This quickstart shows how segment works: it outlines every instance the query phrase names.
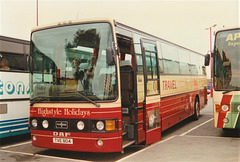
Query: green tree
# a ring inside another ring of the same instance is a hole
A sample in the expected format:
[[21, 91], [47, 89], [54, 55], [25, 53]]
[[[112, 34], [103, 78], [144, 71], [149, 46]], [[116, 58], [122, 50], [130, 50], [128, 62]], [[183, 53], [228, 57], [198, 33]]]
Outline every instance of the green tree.
[[68, 42], [67, 47], [67, 48], [71, 48], [79, 46], [87, 47], [92, 48], [98, 49], [99, 48], [100, 38], [99, 34], [97, 33], [96, 29], [91, 29], [87, 30], [78, 30], [74, 35], [74, 41], [72, 43]]

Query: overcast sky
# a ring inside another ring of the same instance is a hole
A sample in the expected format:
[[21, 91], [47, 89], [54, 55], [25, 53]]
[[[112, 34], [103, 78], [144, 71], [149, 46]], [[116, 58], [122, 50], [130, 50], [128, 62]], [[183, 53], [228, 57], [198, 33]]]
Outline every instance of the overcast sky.
[[[239, 0], [201, 0], [197, 1], [193, 0], [177, 0], [173, 1], [161, 0], [108, 0], [84, 0], [38, 0], [38, 11], [39, 26], [70, 20], [94, 18], [112, 18], [123, 23], [149, 33], [178, 44], [201, 53], [206, 54], [209, 50], [209, 39], [210, 35], [209, 30], [204, 29], [217, 23], [217, 25], [214, 30], [224, 27], [240, 26], [240, 15], [239, 11], [240, 5]], [[36, 0], [0, 0], [0, 34], [6, 36], [29, 40], [30, 38], [31, 29], [36, 26]]]

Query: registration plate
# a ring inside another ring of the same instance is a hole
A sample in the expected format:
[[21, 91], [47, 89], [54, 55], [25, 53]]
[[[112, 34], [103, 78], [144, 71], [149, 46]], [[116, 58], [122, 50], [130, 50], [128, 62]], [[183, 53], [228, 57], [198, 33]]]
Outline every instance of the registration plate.
[[53, 138], [53, 143], [64, 144], [73, 144], [73, 139], [65, 138]]

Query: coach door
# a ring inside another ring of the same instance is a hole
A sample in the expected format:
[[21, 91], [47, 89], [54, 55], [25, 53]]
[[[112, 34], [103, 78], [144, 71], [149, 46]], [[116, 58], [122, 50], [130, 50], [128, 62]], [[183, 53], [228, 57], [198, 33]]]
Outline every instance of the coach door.
[[161, 139], [161, 132], [160, 103], [160, 99], [159, 74], [159, 70], [158, 59], [156, 42], [151, 41], [142, 39], [141, 42], [143, 61], [144, 81], [144, 112], [145, 110], [144, 117], [144, 121], [146, 144], [149, 144], [157, 141]]

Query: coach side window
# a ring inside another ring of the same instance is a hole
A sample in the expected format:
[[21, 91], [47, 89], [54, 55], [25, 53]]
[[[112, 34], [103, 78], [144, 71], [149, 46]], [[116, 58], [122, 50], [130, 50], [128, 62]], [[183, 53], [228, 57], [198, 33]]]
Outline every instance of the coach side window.
[[143, 64], [142, 55], [140, 42], [141, 36], [137, 34], [134, 33], [133, 36], [134, 44], [134, 48], [136, 55], [137, 67], [137, 71], [139, 72], [143, 72]]
[[158, 55], [159, 63], [159, 73], [163, 73], [163, 59], [161, 45], [159, 41], [157, 44]]
[[27, 55], [20, 54], [4, 53], [0, 53], [0, 66], [4, 66], [5, 67], [0, 67], [0, 70], [17, 71], [27, 71]]
[[199, 74], [199, 70], [200, 72], [199, 67], [199, 59], [195, 53], [190, 52], [189, 55], [190, 53], [190, 57], [191, 65], [190, 63], [191, 73], [195, 75]]
[[198, 67], [199, 65], [199, 70], [201, 75], [206, 75], [206, 67], [204, 65], [204, 57], [199, 55], [198, 57], [199, 59], [199, 63]]
[[148, 79], [157, 79], [157, 64], [156, 53], [151, 52], [147, 51], [145, 52], [146, 58], [147, 73]]
[[9, 61], [8, 60], [4, 58], [5, 59], [1, 59], [0, 62], [0, 70], [10, 70], [10, 67], [7, 65], [9, 65]]
[[177, 48], [168, 44], [162, 43], [161, 44], [162, 51], [163, 57], [163, 67], [164, 67], [163, 71], [164, 73], [173, 74], [177, 74], [181, 73], [179, 71], [179, 63], [178, 59], [179, 61], [178, 55]]
[[182, 49], [178, 49], [179, 58], [180, 64], [180, 73], [183, 74], [191, 74], [190, 63], [190, 58], [189, 54], [186, 50]]
[[143, 72], [143, 66], [142, 55], [136, 54], [137, 64], [137, 71], [139, 72]]

